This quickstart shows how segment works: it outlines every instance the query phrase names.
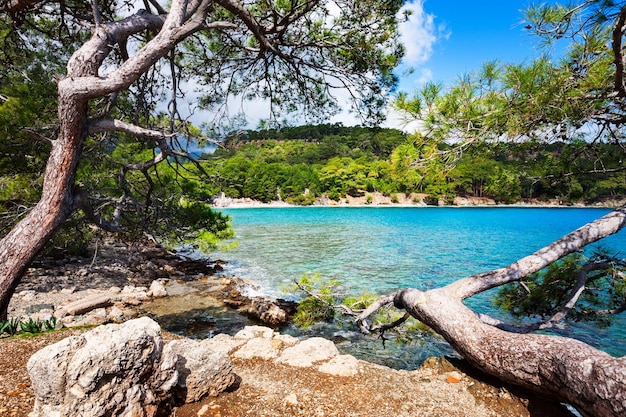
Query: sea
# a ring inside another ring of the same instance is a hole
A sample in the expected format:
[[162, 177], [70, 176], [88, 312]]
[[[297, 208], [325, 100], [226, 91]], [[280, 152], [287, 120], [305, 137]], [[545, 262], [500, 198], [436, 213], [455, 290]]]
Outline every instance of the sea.
[[[293, 291], [293, 282], [305, 274], [316, 275], [339, 283], [338, 291], [356, 295], [367, 293], [385, 294], [407, 287], [425, 290], [445, 285], [467, 276], [505, 266], [537, 250], [579, 227], [608, 213], [610, 209], [598, 208], [489, 207], [367, 207], [278, 207], [220, 209], [231, 217], [238, 244], [236, 249], [211, 255], [227, 261], [224, 274], [249, 279], [258, 285], [258, 293], [296, 300], [303, 295]], [[319, 325], [305, 331], [293, 328], [285, 330], [300, 336], [321, 334], [336, 341], [340, 350], [371, 361], [398, 368], [413, 368], [430, 356], [455, 355], [450, 347], [439, 336], [427, 334], [409, 341], [386, 342], [359, 335], [354, 329]], [[559, 334], [580, 339], [615, 356], [626, 356], [626, 312], [616, 317], [612, 326], [605, 328], [583, 323], [570, 323], [554, 331]], [[477, 312], [486, 313], [508, 320], [514, 320], [493, 304], [494, 290], [468, 299], [465, 303]], [[626, 257], [626, 231], [622, 231], [586, 248], [588, 252], [600, 249], [609, 249], [618, 257]]]

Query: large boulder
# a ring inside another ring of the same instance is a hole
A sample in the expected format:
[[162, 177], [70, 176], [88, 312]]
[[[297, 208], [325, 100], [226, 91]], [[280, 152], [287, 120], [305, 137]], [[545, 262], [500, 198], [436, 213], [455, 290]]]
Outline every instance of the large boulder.
[[206, 395], [216, 396], [223, 392], [236, 383], [238, 378], [234, 372], [230, 358], [224, 353], [211, 349], [210, 338], [202, 341], [185, 339], [171, 341], [168, 345], [180, 356], [176, 366], [179, 377], [177, 385], [177, 397], [185, 403], [196, 402]]
[[[123, 324], [112, 324], [98, 327], [80, 336], [72, 336], [38, 351], [29, 360], [27, 366], [36, 396], [32, 417], [73, 416], [131, 416], [135, 417], [154, 416], [161, 407], [168, 407], [175, 403], [174, 393], [179, 393], [181, 388], [185, 391], [184, 399], [194, 400], [205, 394], [216, 394], [235, 379], [229, 359], [223, 354], [214, 352], [207, 347], [206, 352], [199, 352], [186, 343], [164, 344], [158, 324], [146, 316]], [[203, 384], [203, 379], [209, 387], [202, 392], [198, 386]], [[219, 380], [218, 384], [211, 385], [214, 378]], [[180, 354], [174, 349], [181, 349]]]

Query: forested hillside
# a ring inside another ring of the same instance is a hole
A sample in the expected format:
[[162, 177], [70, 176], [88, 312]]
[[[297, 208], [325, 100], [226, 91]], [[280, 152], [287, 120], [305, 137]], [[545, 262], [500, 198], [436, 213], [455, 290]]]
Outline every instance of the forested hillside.
[[[450, 203], [456, 197], [487, 197], [503, 204], [529, 200], [536, 201], [559, 200], [565, 203], [593, 203], [620, 198], [626, 192], [626, 178], [620, 158], [622, 151], [616, 144], [579, 142], [486, 142], [472, 145], [461, 152], [445, 145], [434, 145], [416, 135], [408, 135], [393, 129], [320, 125], [260, 131], [247, 131], [225, 141], [222, 147], [206, 157], [205, 166], [215, 180], [206, 192], [213, 195], [223, 192], [227, 197], [252, 199], [267, 202], [280, 199], [294, 204], [312, 204], [316, 197], [325, 196], [335, 201], [348, 195], [355, 197], [377, 192], [393, 198], [395, 193], [422, 193], [428, 195], [427, 201], [433, 203], [440, 201]], [[442, 158], [422, 159], [419, 165], [414, 162], [422, 155], [455, 152], [452, 161]]]

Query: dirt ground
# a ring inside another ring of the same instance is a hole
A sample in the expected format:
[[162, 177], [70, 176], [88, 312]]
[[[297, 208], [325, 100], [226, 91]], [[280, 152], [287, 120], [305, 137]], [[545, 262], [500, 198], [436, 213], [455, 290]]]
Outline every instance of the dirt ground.
[[[250, 417], [277, 416], [395, 417], [399, 416], [458, 417], [551, 417], [568, 415], [567, 411], [558, 405], [489, 381], [484, 375], [472, 375], [475, 371], [464, 372], [462, 362], [453, 364], [444, 359], [429, 360], [424, 368], [414, 371], [401, 371], [360, 361], [360, 373], [353, 377], [340, 377], [321, 373], [314, 369], [297, 368], [258, 359], [248, 360], [233, 358], [233, 364], [240, 381], [232, 391], [172, 410], [170, 415], [178, 417], [213, 416]], [[26, 368], [27, 359], [36, 351], [47, 345], [84, 330], [64, 330], [27, 338], [0, 339], [0, 416], [15, 417], [26, 417], [33, 407], [34, 395]], [[165, 340], [179, 336], [164, 333]]]

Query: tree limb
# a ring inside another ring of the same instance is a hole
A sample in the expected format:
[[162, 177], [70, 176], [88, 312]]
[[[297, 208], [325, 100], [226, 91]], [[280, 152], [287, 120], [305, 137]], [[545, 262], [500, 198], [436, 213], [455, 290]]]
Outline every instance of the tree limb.
[[623, 6], [620, 11], [616, 22], [613, 29], [612, 43], [612, 47], [614, 58], [615, 69], [614, 80], [614, 87], [620, 97], [626, 97], [626, 86], [624, 82], [624, 58], [622, 45], [622, 41], [626, 27], [626, 6]]
[[620, 207], [612, 212], [568, 234], [551, 244], [522, 259], [506, 267], [468, 277], [454, 282], [446, 287], [461, 300], [489, 289], [497, 287], [507, 283], [517, 281], [533, 273], [537, 272], [545, 267], [571, 253], [578, 251], [587, 245], [619, 231], [626, 225], [626, 207]]
[[88, 134], [91, 135], [103, 132], [113, 131], [127, 133], [137, 137], [154, 140], [167, 138], [174, 136], [165, 134], [159, 131], [148, 129], [116, 119], [101, 119], [92, 121], [89, 124]]

